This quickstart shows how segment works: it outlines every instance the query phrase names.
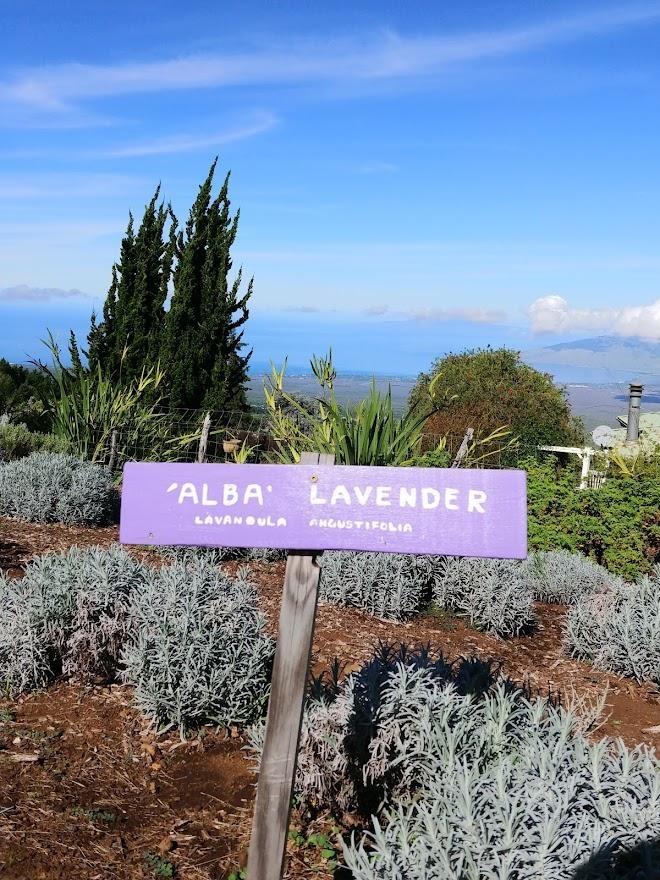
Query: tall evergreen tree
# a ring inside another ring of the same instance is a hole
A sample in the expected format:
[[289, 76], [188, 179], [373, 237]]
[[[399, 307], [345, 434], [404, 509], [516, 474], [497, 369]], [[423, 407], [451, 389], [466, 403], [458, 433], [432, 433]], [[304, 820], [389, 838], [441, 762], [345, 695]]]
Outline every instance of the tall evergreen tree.
[[228, 192], [229, 173], [214, 201], [210, 201], [217, 162], [216, 157], [191, 209], [185, 229], [178, 236], [177, 254], [178, 260], [173, 279], [174, 287], [170, 308], [167, 314], [165, 336], [161, 361], [169, 377], [171, 406], [178, 407], [220, 409], [244, 409], [247, 405], [245, 392], [248, 364], [252, 351], [246, 352], [242, 328], [249, 316], [247, 305], [252, 293], [252, 281], [248, 284], [245, 293], [241, 295], [241, 270], [231, 282], [232, 262], [230, 252], [237, 233], [239, 212], [231, 216]]
[[[102, 320], [99, 324], [93, 314], [88, 340], [88, 355], [91, 368], [98, 363], [112, 376], [128, 381], [140, 375], [145, 366], [152, 365], [158, 358], [161, 350], [165, 316], [164, 305], [171, 276], [176, 240], [176, 221], [170, 207], [158, 202], [160, 191], [160, 185], [147, 205], [137, 233], [131, 216], [121, 245], [119, 262], [112, 269], [112, 282], [104, 304]], [[170, 229], [166, 236], [167, 219], [171, 219]]]

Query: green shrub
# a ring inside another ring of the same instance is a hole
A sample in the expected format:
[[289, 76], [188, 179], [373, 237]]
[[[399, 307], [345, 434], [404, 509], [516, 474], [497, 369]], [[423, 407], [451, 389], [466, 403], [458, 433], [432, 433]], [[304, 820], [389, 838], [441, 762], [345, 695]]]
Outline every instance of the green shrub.
[[36, 452], [25, 458], [0, 466], [0, 514], [31, 522], [102, 525], [111, 522], [116, 512], [117, 497], [109, 471], [103, 467], [84, 462], [73, 456], [58, 453]]
[[572, 416], [565, 388], [556, 386], [550, 374], [540, 372], [523, 362], [519, 352], [502, 347], [497, 349], [476, 349], [447, 354], [435, 360], [428, 372], [420, 374], [410, 396], [410, 408], [417, 413], [420, 406], [426, 411], [429, 396], [443, 404], [426, 422], [425, 435], [432, 437], [450, 435], [463, 436], [468, 427], [474, 429], [477, 436], [485, 436], [505, 424], [524, 447], [540, 444], [574, 444], [583, 440], [584, 426]]
[[65, 451], [63, 443], [52, 435], [30, 431], [24, 424], [16, 424], [0, 421], [0, 462], [6, 462], [25, 457], [37, 451], [54, 452], [61, 452]]
[[600, 489], [576, 490], [580, 479], [574, 466], [558, 468], [553, 458], [549, 457], [539, 462], [529, 460], [520, 464], [528, 471], [528, 529], [530, 550], [551, 550], [564, 549], [583, 554], [628, 580], [634, 580], [639, 574], [648, 572], [660, 558], [660, 480], [609, 477]]
[[31, 431], [49, 431], [51, 423], [47, 402], [52, 398], [52, 381], [39, 370], [16, 364], [10, 364], [5, 358], [0, 358], [0, 417], [7, 416], [10, 421], [25, 424]]

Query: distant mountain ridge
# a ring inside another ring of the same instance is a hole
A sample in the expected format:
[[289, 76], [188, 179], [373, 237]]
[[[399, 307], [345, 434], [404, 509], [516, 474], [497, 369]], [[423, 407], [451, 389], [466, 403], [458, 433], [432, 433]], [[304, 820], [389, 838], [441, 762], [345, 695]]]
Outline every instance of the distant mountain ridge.
[[593, 382], [624, 381], [651, 377], [660, 380], [660, 343], [636, 337], [601, 336], [559, 343], [523, 352], [523, 359], [532, 366], [552, 373], [559, 382]]

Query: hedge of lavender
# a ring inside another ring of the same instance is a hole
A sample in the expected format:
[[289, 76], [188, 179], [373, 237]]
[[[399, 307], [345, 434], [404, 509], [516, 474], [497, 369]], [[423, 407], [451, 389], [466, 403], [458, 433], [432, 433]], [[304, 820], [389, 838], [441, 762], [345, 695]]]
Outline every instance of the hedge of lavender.
[[63, 554], [47, 554], [30, 561], [21, 580], [0, 576], [0, 683], [12, 696], [46, 685], [61, 674], [89, 681], [113, 681], [120, 677], [134, 685], [136, 705], [160, 728], [177, 727], [182, 733], [205, 722], [227, 723], [251, 721], [258, 717], [267, 696], [273, 642], [264, 632], [265, 617], [259, 612], [255, 593], [242, 571], [236, 579], [226, 578], [204, 554], [185, 554], [156, 570], [138, 562], [116, 545], [107, 550], [74, 548]]
[[117, 545], [107, 550], [99, 548], [82, 549], [75, 547], [62, 554], [51, 553], [36, 557], [28, 564], [23, 578], [15, 579], [0, 576], [0, 678], [9, 692], [14, 694], [44, 686], [61, 673], [89, 680], [97, 678], [110, 681], [116, 677], [120, 650], [131, 625], [129, 612], [130, 596], [135, 587], [151, 576], [150, 571]]
[[101, 466], [84, 462], [73, 456], [61, 453], [37, 452], [25, 458], [0, 465], [0, 514], [32, 522], [46, 523], [57, 522], [72, 524], [103, 525], [112, 521], [116, 513], [117, 499], [110, 472]]
[[532, 593], [523, 575], [523, 568], [518, 561], [461, 557], [445, 557], [441, 560], [433, 591], [433, 598], [436, 604], [465, 618], [475, 628], [505, 636], [517, 635], [529, 628], [534, 622]]
[[606, 670], [635, 678], [639, 682], [650, 681], [660, 684], [660, 581], [657, 576], [642, 578], [635, 584], [615, 584], [607, 591], [587, 594], [580, 598], [572, 608], [567, 618], [565, 632], [566, 647], [574, 655]]
[[260, 715], [267, 697], [271, 661], [275, 646], [265, 632], [265, 618], [259, 610], [256, 593], [241, 570], [235, 580], [221, 574], [212, 562], [194, 553], [164, 568], [138, 586], [134, 592], [130, 611], [132, 623], [131, 635], [123, 651], [124, 679], [135, 686], [135, 703], [163, 731], [175, 726], [181, 734], [204, 723], [224, 724], [250, 722]]
[[362, 610], [370, 614], [394, 620], [404, 620], [415, 615], [428, 605], [431, 598], [432, 586], [438, 567], [438, 558], [434, 557], [370, 552], [330, 551], [323, 554], [320, 593], [321, 600]]
[[623, 583], [621, 579], [585, 556], [564, 550], [532, 552], [522, 564], [522, 575], [535, 598], [542, 601], [572, 604], [586, 594], [594, 592], [602, 592]]
[[[380, 654], [339, 686], [310, 700], [304, 717], [296, 792], [302, 806], [312, 810], [350, 811], [373, 823], [371, 832], [356, 832], [344, 850], [344, 859], [356, 880], [470, 880], [505, 877], [517, 880], [623, 877], [638, 878], [658, 876], [636, 872], [634, 847], [648, 860], [659, 854], [649, 842], [660, 834], [660, 763], [648, 748], [627, 749], [621, 741], [592, 743], [579, 733], [580, 719], [542, 699], [533, 699], [475, 660], [453, 666], [424, 652], [405, 657]], [[262, 726], [253, 733], [254, 748], [260, 749]], [[620, 872], [626, 862], [634, 862], [630, 874]]]

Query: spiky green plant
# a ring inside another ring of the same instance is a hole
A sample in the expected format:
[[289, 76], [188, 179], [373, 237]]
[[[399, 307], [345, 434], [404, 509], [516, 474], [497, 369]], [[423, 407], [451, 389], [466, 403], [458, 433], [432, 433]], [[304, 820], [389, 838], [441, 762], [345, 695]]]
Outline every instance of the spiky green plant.
[[64, 366], [59, 348], [51, 333], [45, 344], [53, 356], [51, 367], [39, 364], [54, 380], [55, 396], [51, 406], [53, 423], [52, 433], [75, 455], [92, 462], [103, 461], [108, 457], [113, 430], [117, 430], [121, 445], [117, 450], [118, 458], [122, 458], [125, 450], [139, 445], [142, 458], [150, 458], [150, 446], [155, 451], [161, 448], [165, 417], [158, 412], [164, 373], [157, 365], [144, 370], [139, 378], [126, 384], [105, 374], [99, 364], [92, 370], [85, 369], [79, 362], [71, 368]]
[[397, 466], [410, 464], [419, 453], [425, 421], [441, 404], [429, 405], [428, 410], [406, 411], [403, 416], [395, 415], [390, 387], [386, 392], [380, 392], [373, 383], [367, 397], [354, 406], [340, 404], [333, 389], [336, 376], [331, 351], [327, 357], [313, 357], [311, 363], [312, 371], [319, 384], [322, 395], [315, 401], [316, 407], [308, 406], [284, 390], [286, 364], [279, 370], [273, 366], [264, 390], [266, 404], [276, 445], [275, 458], [283, 462], [298, 462], [303, 451], [315, 451], [334, 454], [338, 464], [378, 466], [390, 465]]

